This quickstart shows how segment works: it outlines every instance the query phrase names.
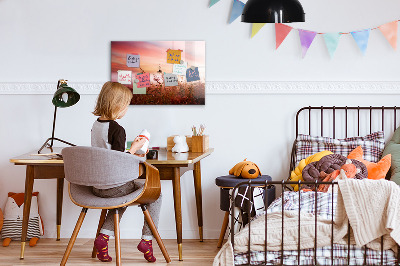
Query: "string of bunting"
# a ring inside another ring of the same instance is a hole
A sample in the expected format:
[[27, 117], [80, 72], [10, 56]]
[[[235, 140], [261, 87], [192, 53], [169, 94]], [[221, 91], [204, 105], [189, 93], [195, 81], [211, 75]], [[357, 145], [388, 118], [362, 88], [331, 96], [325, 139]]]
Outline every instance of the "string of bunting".
[[[292, 30], [297, 30], [299, 33], [300, 41], [302, 49], [302, 58], [304, 58], [313, 41], [317, 35], [322, 35], [324, 39], [327, 49], [331, 58], [333, 57], [338, 46], [341, 35], [351, 34], [362, 54], [365, 55], [368, 45], [370, 31], [379, 29], [395, 51], [397, 48], [397, 42], [398, 22], [400, 20], [396, 20], [373, 28], [369, 28], [361, 30], [348, 32], [338, 32], [324, 33], [295, 28], [284, 24], [278, 23], [275, 24], [276, 45], [277, 50], [281, 44]], [[229, 24], [236, 20], [242, 13], [245, 4], [239, 0], [233, 0], [232, 8], [229, 20]], [[261, 29], [266, 23], [252, 23], [252, 31], [251, 38], [253, 38]], [[210, 0], [209, 7], [211, 7], [221, 0]]]

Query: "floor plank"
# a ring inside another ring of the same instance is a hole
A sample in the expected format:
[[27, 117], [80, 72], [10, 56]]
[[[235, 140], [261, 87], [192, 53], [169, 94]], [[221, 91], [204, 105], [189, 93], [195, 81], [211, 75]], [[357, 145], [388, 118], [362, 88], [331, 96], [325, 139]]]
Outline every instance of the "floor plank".
[[[68, 243], [69, 239], [61, 239], [61, 241], [55, 241], [55, 239], [40, 239], [36, 247], [26, 247], [24, 260], [19, 260], [20, 248], [20, 242], [16, 241], [12, 241], [9, 247], [4, 247], [0, 246], [0, 256], [1, 260], [0, 264], [5, 266], [18, 265], [59, 265]], [[199, 240], [189, 240], [185, 239], [183, 242], [183, 261], [178, 261], [178, 253], [176, 240], [163, 240], [172, 261], [170, 264], [166, 263], [156, 242], [154, 240], [153, 247], [157, 261], [153, 264], [161, 265], [186, 265], [190, 266], [195, 265], [212, 265], [213, 259], [219, 250], [216, 248], [217, 244], [217, 240], [204, 240], [204, 242], [199, 242]], [[110, 263], [103, 263], [96, 259], [91, 258], [93, 240], [89, 239], [77, 239], [70, 255], [67, 265], [114, 265], [114, 262]], [[140, 240], [131, 240], [121, 239], [122, 255], [122, 261], [123, 265], [130, 265], [149, 266], [150, 264], [143, 258], [143, 254], [136, 249], [136, 247]], [[113, 239], [111, 239], [109, 248], [110, 254], [113, 258], [115, 256]]]

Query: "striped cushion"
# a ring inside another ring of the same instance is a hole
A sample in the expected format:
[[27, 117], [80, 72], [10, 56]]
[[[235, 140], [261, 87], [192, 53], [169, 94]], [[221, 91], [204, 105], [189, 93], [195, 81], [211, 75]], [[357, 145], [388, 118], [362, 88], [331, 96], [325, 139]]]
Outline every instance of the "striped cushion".
[[[4, 220], [3, 227], [1, 233], [3, 239], [6, 238], [10, 238], [13, 240], [21, 240], [22, 224], [22, 218], [17, 218], [19, 219], [11, 220]], [[27, 239], [30, 239], [34, 237], [40, 238], [40, 237], [39, 217], [33, 217], [29, 219], [28, 226]]]
[[335, 139], [327, 137], [314, 136], [299, 134], [296, 140], [296, 155], [295, 160], [296, 166], [303, 159], [316, 153], [324, 150], [328, 150], [334, 153], [343, 155], [347, 157], [350, 152], [358, 146], [361, 146], [364, 152], [364, 159], [371, 162], [377, 162], [380, 160], [384, 147], [384, 135], [383, 131], [377, 131], [379, 132], [372, 133], [363, 137], [354, 137], [342, 139]]

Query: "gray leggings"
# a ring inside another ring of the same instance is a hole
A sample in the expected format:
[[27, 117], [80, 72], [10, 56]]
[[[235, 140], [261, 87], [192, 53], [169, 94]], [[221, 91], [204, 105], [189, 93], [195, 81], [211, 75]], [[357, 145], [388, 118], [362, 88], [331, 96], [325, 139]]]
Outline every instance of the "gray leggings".
[[[93, 194], [99, 197], [106, 198], [121, 197], [129, 194], [143, 187], [145, 182], [139, 182], [134, 180], [122, 185], [117, 187], [106, 189], [98, 189], [93, 187]], [[159, 198], [154, 202], [150, 204], [145, 204], [154, 222], [156, 227], [158, 228], [159, 218], [161, 208], [162, 200], [162, 195], [160, 194]], [[110, 209], [112, 210], [108, 210], [106, 218], [100, 232], [101, 233], [111, 236], [114, 236], [114, 220], [113, 216], [115, 213], [115, 209]], [[142, 239], [151, 240], [153, 236], [149, 226], [145, 220], [142, 232]], [[127, 207], [118, 208], [118, 209], [120, 220]]]

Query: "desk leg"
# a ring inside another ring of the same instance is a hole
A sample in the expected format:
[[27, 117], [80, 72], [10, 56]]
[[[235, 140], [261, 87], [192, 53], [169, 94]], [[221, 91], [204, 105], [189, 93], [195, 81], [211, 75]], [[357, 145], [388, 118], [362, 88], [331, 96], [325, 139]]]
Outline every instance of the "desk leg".
[[60, 234], [61, 224], [62, 212], [63, 194], [64, 182], [64, 178], [58, 178], [57, 181], [57, 215], [56, 213], [57, 219], [57, 241], [60, 241]]
[[200, 242], [203, 242], [203, 225], [202, 206], [202, 199], [201, 180], [201, 174], [200, 161], [196, 163], [195, 162], [193, 171], [194, 181], [195, 192], [198, 222], [199, 230]]
[[28, 228], [29, 217], [31, 204], [32, 193], [34, 181], [34, 166], [28, 165], [27, 164], [26, 173], [25, 188], [24, 199], [23, 220], [22, 224], [21, 243], [21, 250], [20, 259], [24, 259], [24, 254], [26, 242], [26, 240]]
[[178, 251], [179, 255], [179, 261], [182, 261], [182, 222], [181, 201], [181, 196], [180, 175], [180, 169], [179, 167], [175, 167], [173, 168], [174, 174], [174, 176], [172, 180], [173, 182], [174, 207], [175, 211], [176, 228], [177, 234]]

